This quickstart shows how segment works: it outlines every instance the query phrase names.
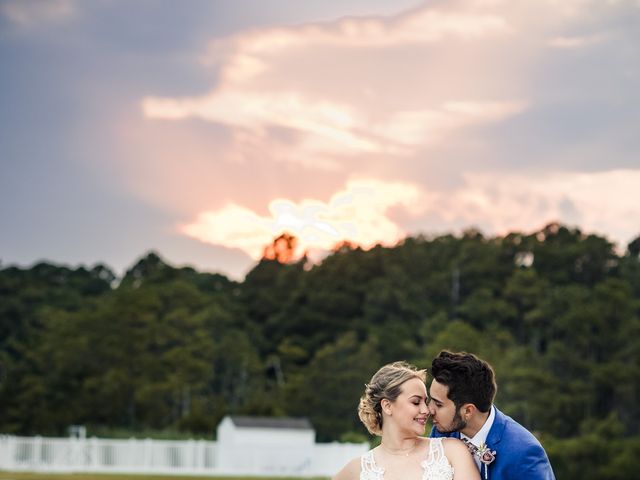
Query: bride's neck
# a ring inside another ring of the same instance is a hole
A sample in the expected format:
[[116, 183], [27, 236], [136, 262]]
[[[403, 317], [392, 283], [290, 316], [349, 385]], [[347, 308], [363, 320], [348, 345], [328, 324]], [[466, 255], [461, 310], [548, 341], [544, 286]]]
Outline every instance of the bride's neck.
[[383, 432], [381, 442], [387, 451], [406, 451], [414, 448], [419, 440], [416, 435], [404, 435], [399, 432]]

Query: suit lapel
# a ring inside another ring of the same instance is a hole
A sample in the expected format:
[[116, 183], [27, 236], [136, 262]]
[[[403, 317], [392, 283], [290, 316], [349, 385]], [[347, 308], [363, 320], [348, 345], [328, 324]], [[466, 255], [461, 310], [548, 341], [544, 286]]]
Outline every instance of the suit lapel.
[[489, 447], [494, 447], [501, 441], [506, 425], [506, 419], [505, 415], [501, 412], [494, 406], [495, 412], [495, 416], [494, 421], [491, 427], [487, 436], [486, 443]]
[[[487, 435], [486, 442], [486, 446], [490, 449], [496, 451], [496, 458], [499, 458], [498, 448], [506, 426], [506, 417], [494, 405], [495, 415], [493, 423]], [[491, 468], [493, 464], [487, 465], [482, 464], [481, 473], [481, 478], [490, 479]]]

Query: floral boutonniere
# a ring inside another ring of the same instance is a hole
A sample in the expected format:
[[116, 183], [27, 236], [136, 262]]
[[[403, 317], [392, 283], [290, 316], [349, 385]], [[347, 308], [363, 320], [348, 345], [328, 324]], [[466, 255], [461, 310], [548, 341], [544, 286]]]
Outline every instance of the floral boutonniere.
[[483, 441], [478, 448], [475, 454], [483, 464], [488, 466], [490, 464], [495, 460], [496, 452], [495, 450], [491, 450]]
[[473, 444], [466, 439], [462, 439], [469, 449], [472, 455], [479, 459], [479, 461], [483, 464], [484, 474], [485, 479], [489, 478], [488, 477], [488, 465], [492, 463], [495, 459], [496, 455], [496, 451], [489, 448], [485, 442], [481, 443], [479, 447]]
[[488, 466], [495, 460], [496, 452], [495, 450], [491, 450], [484, 442], [476, 449], [475, 455], [480, 461], [484, 466], [484, 476], [486, 480], [488, 477]]

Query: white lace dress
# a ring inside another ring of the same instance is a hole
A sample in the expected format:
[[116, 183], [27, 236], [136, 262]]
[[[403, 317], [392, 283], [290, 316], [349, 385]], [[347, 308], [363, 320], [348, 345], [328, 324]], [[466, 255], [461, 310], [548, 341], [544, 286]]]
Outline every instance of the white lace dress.
[[[423, 470], [421, 480], [452, 480], [454, 471], [447, 458], [444, 453], [444, 449], [442, 443], [442, 438], [430, 438], [429, 450], [425, 459], [421, 463]], [[372, 449], [361, 456], [361, 462], [360, 480], [384, 480], [384, 469], [376, 465]]]

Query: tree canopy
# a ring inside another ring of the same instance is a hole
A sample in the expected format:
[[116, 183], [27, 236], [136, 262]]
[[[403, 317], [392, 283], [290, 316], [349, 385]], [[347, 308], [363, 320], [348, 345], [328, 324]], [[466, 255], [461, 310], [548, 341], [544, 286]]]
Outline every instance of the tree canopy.
[[220, 275], [171, 266], [153, 251], [145, 255], [120, 279], [105, 265], [72, 269], [42, 262], [30, 268], [0, 268], [0, 432], [22, 434], [62, 434], [70, 424], [86, 424], [91, 432], [106, 428], [130, 431], [167, 430], [210, 436], [225, 413], [310, 416], [320, 441], [369, 438], [357, 418], [356, 407], [365, 382], [384, 363], [404, 359], [426, 368], [441, 349], [474, 351], [495, 366], [499, 386], [496, 404], [534, 432], [546, 446], [558, 478], [627, 478], [637, 474], [640, 437], [640, 236], [619, 253], [607, 239], [555, 223], [531, 234], [514, 233], [490, 238], [473, 229], [458, 236], [410, 237], [393, 247], [378, 246], [367, 251], [345, 243], [316, 266], [291, 256], [297, 241], [290, 235], [279, 236], [241, 283]]

